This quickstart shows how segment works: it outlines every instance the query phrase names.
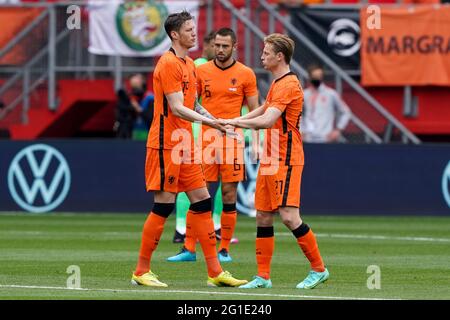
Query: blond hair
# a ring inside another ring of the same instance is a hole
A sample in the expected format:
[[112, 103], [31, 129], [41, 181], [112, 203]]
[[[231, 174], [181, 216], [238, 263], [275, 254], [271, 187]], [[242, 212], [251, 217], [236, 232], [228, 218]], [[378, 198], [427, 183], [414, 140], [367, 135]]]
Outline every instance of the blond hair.
[[280, 52], [283, 53], [285, 60], [286, 63], [289, 64], [291, 60], [295, 48], [295, 44], [293, 40], [288, 36], [283, 34], [278, 33], [274, 33], [267, 36], [264, 39], [264, 43], [267, 44], [271, 44], [275, 53], [276, 54]]

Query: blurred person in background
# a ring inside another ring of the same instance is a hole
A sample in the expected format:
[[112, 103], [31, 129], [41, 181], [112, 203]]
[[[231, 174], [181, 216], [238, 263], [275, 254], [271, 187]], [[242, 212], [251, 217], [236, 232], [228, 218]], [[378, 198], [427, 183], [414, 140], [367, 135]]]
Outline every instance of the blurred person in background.
[[208, 33], [208, 34], [204, 36], [203, 41], [203, 45], [202, 56], [196, 59], [194, 62], [195, 65], [198, 66], [207, 62], [215, 58], [214, 43], [215, 31], [213, 30]]
[[118, 100], [116, 112], [116, 121], [114, 125], [114, 130], [118, 138], [127, 139], [133, 138], [138, 139], [141, 137], [145, 141], [153, 118], [153, 95], [147, 91], [146, 78], [141, 74], [134, 74], [129, 78], [130, 88], [128, 92], [122, 88], [118, 90], [117, 94]]
[[309, 65], [308, 71], [310, 82], [310, 86], [304, 90], [304, 104], [302, 118], [300, 127], [303, 137], [303, 141], [314, 143], [327, 143], [340, 142], [344, 141], [342, 136], [342, 132], [347, 125], [351, 117], [351, 113], [350, 109], [347, 105], [340, 97], [339, 93], [335, 90], [325, 85], [323, 81], [324, 77], [324, 68], [318, 65]]

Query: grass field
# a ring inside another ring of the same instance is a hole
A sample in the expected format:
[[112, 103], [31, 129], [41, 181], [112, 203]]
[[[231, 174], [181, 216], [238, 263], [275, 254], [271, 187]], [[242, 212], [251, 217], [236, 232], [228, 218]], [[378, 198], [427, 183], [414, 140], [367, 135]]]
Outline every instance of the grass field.
[[[275, 252], [272, 263], [272, 289], [245, 290], [233, 288], [211, 288], [206, 286], [206, 269], [199, 245], [196, 263], [168, 263], [165, 258], [178, 252], [180, 246], [171, 242], [175, 223], [174, 215], [169, 218], [157, 251], [153, 256], [152, 269], [170, 287], [163, 289], [154, 289], [130, 286], [130, 277], [135, 264], [140, 243], [141, 229], [146, 216], [133, 214], [104, 214], [98, 215], [74, 214], [31, 215], [30, 214], [0, 214], [0, 299], [217, 299], [226, 300], [237, 299], [252, 300], [277, 299], [450, 299], [450, 218], [388, 217], [330, 217], [305, 216], [306, 221], [317, 234], [322, 255], [330, 272], [330, 280], [315, 289], [306, 291], [295, 289], [296, 284], [304, 278], [308, 271], [309, 266], [291, 234], [277, 219]], [[231, 254], [234, 261], [222, 266], [237, 277], [251, 279], [256, 270], [254, 250], [255, 231], [255, 220], [239, 215], [236, 234], [240, 242], [231, 246]], [[78, 265], [81, 271], [81, 290], [66, 289], [66, 285], [69, 274], [65, 272], [70, 265]], [[367, 281], [371, 274], [366, 272], [369, 265], [378, 265], [381, 271], [381, 289], [368, 290]]]

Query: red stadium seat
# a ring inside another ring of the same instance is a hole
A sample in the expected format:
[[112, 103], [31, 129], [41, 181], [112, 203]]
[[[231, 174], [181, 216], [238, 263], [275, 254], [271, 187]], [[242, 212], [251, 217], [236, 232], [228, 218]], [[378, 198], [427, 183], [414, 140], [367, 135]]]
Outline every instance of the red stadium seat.
[[[357, 4], [361, 2], [362, 1], [356, 0], [332, 0], [332, 3], [341, 4]], [[369, 0], [368, 3], [379, 4], [384, 4], [397, 3], [397, 0]]]
[[332, 0], [332, 3], [339, 4], [352, 4], [359, 3], [359, 0]]

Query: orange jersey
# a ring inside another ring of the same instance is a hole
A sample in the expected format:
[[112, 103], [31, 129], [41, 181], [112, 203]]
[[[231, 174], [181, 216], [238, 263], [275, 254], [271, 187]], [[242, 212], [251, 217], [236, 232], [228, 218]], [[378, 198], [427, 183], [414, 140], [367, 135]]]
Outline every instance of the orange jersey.
[[241, 110], [245, 97], [253, 96], [257, 94], [256, 76], [252, 70], [243, 64], [237, 61], [225, 69], [219, 68], [214, 59], [197, 67], [197, 91], [200, 98], [201, 96], [202, 105], [216, 118], [230, 119], [241, 116]]
[[[255, 74], [252, 69], [237, 61], [234, 61], [233, 64], [226, 68], [219, 67], [214, 59], [197, 67], [197, 88], [198, 96], [201, 97], [202, 105], [216, 118], [231, 119], [241, 116], [241, 111], [245, 98], [257, 95], [258, 92]], [[210, 129], [208, 126], [203, 126], [203, 131]], [[203, 141], [203, 146], [207, 145], [209, 141]], [[224, 138], [224, 148], [226, 143]]]
[[[273, 81], [268, 93], [264, 107], [266, 111], [270, 106], [279, 109], [282, 113], [279, 119], [275, 122], [274, 126], [266, 131], [266, 137], [264, 142], [265, 146], [264, 150], [273, 158], [278, 150], [280, 165], [304, 165], [304, 158], [301, 134], [299, 130], [299, 123], [302, 111], [303, 99], [303, 92], [300, 82], [294, 73], [290, 72], [285, 75]], [[276, 142], [277, 137], [272, 137], [273, 134], [278, 134], [278, 147], [271, 144]]]
[[191, 58], [187, 57], [184, 59], [176, 56], [175, 52], [172, 48], [162, 55], [157, 64], [153, 76], [154, 102], [154, 118], [148, 136], [147, 147], [157, 149], [171, 149], [181, 141], [176, 138], [172, 138], [172, 133], [178, 129], [184, 129], [189, 135], [193, 146], [192, 129], [191, 122], [175, 116], [172, 112], [165, 95], [177, 92], [182, 91], [184, 95], [184, 106], [193, 109], [196, 95], [196, 74], [194, 62]]

